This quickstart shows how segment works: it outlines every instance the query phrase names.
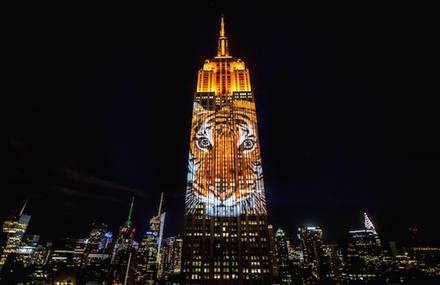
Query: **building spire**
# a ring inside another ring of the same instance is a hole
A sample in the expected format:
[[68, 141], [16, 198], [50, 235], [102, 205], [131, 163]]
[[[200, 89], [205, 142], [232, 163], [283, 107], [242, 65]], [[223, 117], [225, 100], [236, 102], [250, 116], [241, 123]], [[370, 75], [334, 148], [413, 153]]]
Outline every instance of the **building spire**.
[[131, 227], [131, 222], [132, 214], [134, 203], [134, 199], [135, 199], [133, 195], [132, 200], [130, 207], [129, 214], [127, 219], [126, 224], [127, 227]]
[[28, 201], [28, 200], [27, 198], [20, 212], [19, 216], [23, 215], [23, 213], [27, 205]]
[[224, 21], [224, 17], [222, 14], [221, 19], [221, 24], [220, 37], [225, 37]]
[[217, 56], [220, 57], [229, 56], [228, 43], [228, 39], [225, 35], [225, 30], [224, 17], [222, 14], [221, 19], [221, 25], [219, 38], [218, 43], [218, 51]]
[[161, 212], [162, 204], [163, 200], [163, 196], [164, 194], [165, 193], [161, 192], [160, 202], [158, 212], [158, 214], [156, 215], [160, 216]]
[[364, 225], [365, 229], [371, 230], [375, 232], [375, 228], [372, 222], [369, 218], [366, 212], [364, 212]]

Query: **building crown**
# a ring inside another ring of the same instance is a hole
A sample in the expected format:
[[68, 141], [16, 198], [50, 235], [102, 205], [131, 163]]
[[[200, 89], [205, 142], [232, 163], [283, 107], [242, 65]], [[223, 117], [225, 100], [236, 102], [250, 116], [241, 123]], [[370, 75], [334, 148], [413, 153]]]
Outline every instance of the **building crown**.
[[228, 42], [228, 38], [225, 35], [225, 29], [224, 18], [225, 17], [221, 16], [221, 24], [220, 33], [218, 41], [218, 49], [217, 56], [220, 57], [225, 57], [229, 56]]

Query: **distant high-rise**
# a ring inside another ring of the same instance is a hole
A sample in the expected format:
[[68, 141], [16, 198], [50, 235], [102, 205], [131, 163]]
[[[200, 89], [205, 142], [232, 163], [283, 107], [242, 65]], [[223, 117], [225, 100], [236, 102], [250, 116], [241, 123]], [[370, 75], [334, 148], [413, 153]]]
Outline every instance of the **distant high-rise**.
[[165, 239], [163, 244], [162, 263], [163, 270], [164, 274], [171, 275], [180, 274], [181, 270], [181, 263], [182, 245], [183, 239], [176, 237], [170, 237]]
[[27, 200], [18, 215], [12, 215], [4, 221], [2, 229], [5, 236], [5, 244], [1, 246], [0, 267], [0, 271], [1, 271], [8, 258], [10, 254], [16, 253], [17, 250], [25, 233], [32, 216], [24, 214], [24, 211], [27, 204]]
[[382, 248], [381, 241], [375, 228], [369, 217], [364, 212], [364, 228], [362, 229], [349, 231], [349, 238], [347, 244], [347, 250], [346, 254], [347, 264], [346, 264], [348, 273], [352, 280], [360, 280], [369, 281], [377, 279], [378, 266], [381, 260]]
[[54, 246], [53, 252], [51, 253], [49, 262], [52, 266], [58, 270], [66, 268], [77, 268], [81, 267], [84, 263], [86, 249], [87, 243], [87, 239], [63, 238], [55, 243]]
[[307, 226], [309, 227], [302, 227], [298, 229], [299, 233], [298, 232], [298, 237], [300, 241], [301, 247], [303, 251], [303, 258], [305, 263], [309, 264], [313, 264], [316, 268], [319, 266], [319, 262], [321, 255], [321, 247], [323, 243], [322, 239], [323, 235], [322, 229], [318, 227], [314, 227]]
[[289, 256], [288, 240], [283, 230], [279, 228], [276, 233], [275, 237], [276, 243], [276, 247], [278, 266], [279, 279], [281, 284], [293, 284], [292, 265]]
[[112, 263], [113, 263], [117, 262], [115, 261], [118, 256], [119, 252], [121, 252], [125, 253], [131, 249], [133, 245], [135, 229], [132, 224], [132, 214], [134, 203], [134, 196], [130, 205], [130, 208], [127, 220], [126, 221], [122, 227], [120, 227], [119, 233], [116, 242], [114, 246], [112, 258]]
[[249, 71], [242, 60], [231, 56], [229, 52], [229, 46], [225, 31], [225, 24], [222, 16], [217, 54], [214, 58], [206, 60], [198, 75], [197, 87], [195, 92], [190, 140], [189, 163], [186, 198], [182, 272], [184, 284], [271, 284], [273, 275], [272, 259], [269, 239], [261, 157], [254, 97], [251, 87]]
[[38, 235], [33, 235], [27, 234], [25, 235], [24, 235], [21, 241], [20, 245], [17, 249], [16, 254], [16, 260], [21, 263], [26, 267], [30, 266], [32, 262], [32, 257], [36, 248], [37, 247], [40, 236]]
[[156, 260], [158, 268], [158, 272], [157, 273], [159, 278], [162, 274], [162, 267], [160, 263], [161, 261], [161, 248], [163, 236], [163, 232], [165, 220], [166, 212], [162, 212], [163, 197], [163, 193], [161, 193], [158, 211], [157, 215], [153, 216], [150, 220], [150, 228], [151, 232], [155, 235], [157, 245]]
[[305, 275], [308, 280], [306, 283], [315, 284], [314, 282], [319, 282], [327, 284], [326, 282], [334, 282], [330, 280], [335, 279], [336, 273], [332, 262], [333, 256], [333, 249], [324, 243], [323, 238], [323, 232], [320, 227], [312, 226], [305, 226], [298, 229], [299, 232], [298, 237], [300, 241], [300, 248], [302, 249], [303, 259], [302, 265]]
[[136, 274], [135, 281], [144, 284], [153, 284], [157, 279], [158, 266], [157, 257], [158, 248], [157, 237], [154, 232], [148, 231], [143, 237], [140, 244], [136, 254]]
[[108, 225], [103, 223], [98, 225], [93, 224], [87, 242], [86, 250], [85, 263], [88, 267], [89, 266], [101, 267], [109, 265], [110, 261], [112, 255], [110, 246], [112, 239], [112, 234], [108, 230]]
[[146, 284], [152, 284], [162, 276], [163, 269], [161, 253], [162, 239], [166, 212], [162, 212], [163, 197], [163, 193], [161, 193], [157, 215], [153, 216], [150, 220], [149, 226], [150, 230], [144, 235], [136, 255], [136, 281]]
[[360, 256], [362, 258], [378, 255], [381, 251], [381, 241], [377, 232], [373, 224], [365, 212], [364, 214], [364, 228], [362, 229], [349, 231], [348, 257]]
[[134, 280], [134, 272], [132, 269], [133, 257], [133, 253], [135, 244], [134, 240], [135, 228], [134, 228], [131, 220], [132, 218], [134, 203], [134, 198], [133, 196], [130, 206], [128, 217], [124, 225], [120, 228], [118, 236], [115, 244], [114, 245], [111, 261], [113, 268], [113, 274], [115, 278], [115, 282], [127, 283], [127, 280]]

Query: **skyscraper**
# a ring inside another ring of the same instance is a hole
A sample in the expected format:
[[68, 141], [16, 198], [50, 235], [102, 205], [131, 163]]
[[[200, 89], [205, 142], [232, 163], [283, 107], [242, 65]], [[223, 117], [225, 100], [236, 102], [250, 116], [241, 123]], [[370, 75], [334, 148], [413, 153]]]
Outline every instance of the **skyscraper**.
[[182, 239], [178, 237], [170, 237], [166, 239], [165, 238], [163, 246], [162, 263], [164, 273], [168, 275], [180, 274], [181, 270], [181, 261]]
[[120, 228], [118, 237], [114, 246], [111, 262], [113, 266], [113, 275], [115, 279], [115, 282], [124, 282], [126, 285], [128, 280], [132, 283], [133, 277], [132, 262], [133, 264], [132, 257], [133, 253], [135, 244], [134, 239], [135, 229], [132, 224], [131, 220], [133, 211], [134, 201], [134, 196], [131, 203], [129, 212], [128, 217], [124, 225]]
[[23, 214], [24, 211], [27, 204], [27, 200], [22, 208], [18, 216], [11, 215], [8, 219], [4, 221], [2, 229], [4, 234], [6, 235], [5, 242], [1, 249], [2, 249], [0, 259], [0, 272], [6, 262], [9, 255], [16, 252], [19, 246], [21, 241], [30, 221], [31, 217], [30, 215]]
[[306, 274], [305, 273], [306, 284], [315, 284], [315, 282], [319, 281], [321, 275], [320, 272], [320, 265], [323, 258], [323, 254], [322, 250], [323, 240], [322, 241], [323, 234], [322, 229], [318, 227], [312, 226], [306, 226], [298, 228], [298, 238], [300, 242], [300, 246], [302, 250], [303, 256], [303, 270]]
[[153, 284], [157, 279], [158, 264], [157, 259], [158, 246], [157, 239], [156, 235], [152, 232], [148, 231], [143, 237], [136, 254], [136, 282], [147, 284]]
[[281, 228], [278, 228], [275, 236], [276, 242], [277, 259], [280, 283], [283, 284], [293, 284], [292, 268], [291, 263], [289, 257], [288, 240], [284, 232]]
[[214, 58], [206, 60], [198, 74], [198, 80], [194, 100], [190, 143], [185, 212], [184, 240], [182, 256], [182, 275], [184, 284], [272, 284], [272, 259], [269, 238], [261, 159], [254, 97], [251, 87], [249, 71], [242, 60], [231, 56], [225, 30], [225, 24], [222, 16], [217, 54]]
[[126, 253], [131, 250], [131, 249], [133, 245], [133, 241], [135, 230], [133, 226], [131, 221], [133, 208], [134, 204], [134, 196], [131, 203], [129, 212], [128, 217], [124, 225], [120, 228], [118, 237], [114, 246], [112, 258], [112, 263], [115, 263], [115, 259], [118, 257], [118, 253], [122, 251], [122, 252]]
[[166, 213], [167, 212], [162, 213], [163, 193], [161, 193], [160, 201], [157, 215], [152, 217], [150, 220], [150, 227], [151, 233], [152, 231], [155, 236], [157, 245], [156, 260], [158, 270], [157, 274], [158, 276], [156, 277], [160, 278], [162, 274], [161, 257], [161, 248], [163, 235], [163, 231]]
[[364, 214], [364, 228], [362, 229], [349, 231], [349, 239], [347, 243], [347, 251], [346, 253], [348, 277], [351, 280], [375, 280], [379, 278], [378, 273], [382, 258], [382, 247], [380, 238], [373, 224], [365, 212]]
[[158, 211], [157, 215], [153, 216], [150, 220], [149, 226], [150, 228], [143, 237], [136, 255], [137, 262], [136, 277], [137, 282], [148, 284], [152, 284], [162, 276], [163, 270], [161, 254], [161, 250], [163, 231], [166, 212], [162, 212], [163, 194], [162, 192], [161, 194]]

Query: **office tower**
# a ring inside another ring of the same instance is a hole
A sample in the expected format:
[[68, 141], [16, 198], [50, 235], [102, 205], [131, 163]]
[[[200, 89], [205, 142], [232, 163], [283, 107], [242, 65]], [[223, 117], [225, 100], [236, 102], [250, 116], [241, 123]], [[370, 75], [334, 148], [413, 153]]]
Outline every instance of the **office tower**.
[[359, 257], [362, 259], [364, 259], [379, 255], [382, 251], [381, 246], [381, 241], [377, 232], [374, 226], [369, 218], [365, 212], [364, 214], [364, 228], [359, 230], [353, 230], [349, 231], [349, 236], [348, 249], [347, 256], [350, 258]]
[[97, 225], [93, 224], [88, 239], [88, 244], [87, 248], [88, 252], [92, 252], [94, 253], [102, 251], [105, 247], [107, 245], [108, 241], [106, 234], [108, 233], [108, 225], [107, 225], [103, 223], [101, 225]]
[[161, 253], [162, 240], [165, 217], [166, 212], [162, 212], [163, 197], [163, 193], [161, 193], [157, 215], [152, 217], [149, 224], [150, 230], [146, 232], [142, 239], [136, 254], [137, 263], [135, 276], [136, 282], [152, 284], [162, 276], [163, 269], [162, 262], [163, 259]]
[[38, 243], [40, 236], [38, 235], [32, 235], [28, 234], [23, 236], [22, 240], [19, 247], [17, 249], [16, 253], [16, 257], [15, 257], [17, 261], [18, 262], [22, 263], [24, 267], [29, 267], [32, 263], [32, 257], [38, 244]]
[[112, 258], [112, 263], [117, 263], [117, 260], [119, 252], [126, 253], [131, 250], [133, 244], [134, 232], [135, 234], [135, 229], [132, 225], [131, 218], [132, 218], [132, 214], [134, 203], [134, 196], [130, 205], [130, 208], [128, 216], [128, 217], [126, 221], [122, 227], [120, 227], [118, 236], [116, 242], [114, 246]]
[[155, 235], [157, 244], [157, 249], [156, 258], [158, 273], [157, 271], [158, 278], [160, 278], [162, 274], [161, 257], [161, 248], [163, 235], [163, 231], [166, 213], [167, 212], [162, 212], [163, 194], [162, 192], [161, 195], [157, 215], [153, 216], [150, 220], [150, 228], [151, 232]]
[[288, 240], [284, 232], [281, 228], [278, 228], [275, 237], [278, 267], [278, 271], [280, 284], [293, 284], [292, 267], [289, 256]]
[[137, 283], [148, 284], [153, 284], [157, 279], [158, 266], [157, 257], [158, 248], [157, 237], [154, 232], [148, 231], [142, 239], [136, 254], [136, 266], [135, 279]]
[[114, 283], [132, 283], [134, 278], [133, 273], [133, 263], [134, 265], [133, 257], [134, 257], [133, 253], [135, 244], [134, 239], [135, 229], [132, 224], [132, 218], [134, 203], [134, 196], [131, 202], [128, 216], [126, 221], [122, 227], [120, 227], [118, 236], [115, 244], [114, 245], [111, 261], [114, 279]]
[[50, 262], [51, 266], [58, 269], [63, 268], [79, 268], [83, 265], [86, 249], [87, 243], [87, 239], [64, 238], [54, 243], [53, 247], [53, 251], [50, 257]]
[[182, 272], [183, 284], [269, 284], [273, 283], [272, 259], [269, 239], [265, 197], [255, 103], [250, 81], [249, 70], [241, 59], [233, 57], [229, 52], [229, 46], [225, 31], [225, 24], [222, 16], [217, 54], [214, 58], [206, 60], [198, 74], [197, 86], [194, 98], [190, 144], [185, 211], [182, 262]]
[[183, 239], [176, 237], [170, 237], [165, 239], [162, 246], [163, 250], [162, 251], [162, 261], [163, 271], [165, 275], [171, 275], [180, 274], [181, 270], [181, 261], [182, 247]]
[[303, 261], [301, 267], [305, 284], [315, 284], [319, 282], [324, 282], [332, 276], [330, 262], [331, 262], [331, 258], [328, 246], [323, 243], [323, 232], [321, 228], [312, 226], [298, 228], [298, 238], [299, 238]]
[[5, 236], [5, 243], [2, 248], [0, 259], [0, 273], [10, 254], [15, 254], [20, 244], [24, 234], [25, 233], [32, 216], [24, 214], [24, 211], [27, 204], [27, 199], [19, 214], [10, 216], [4, 221], [2, 229]]
[[32, 264], [40, 266], [42, 266], [46, 265], [49, 259], [49, 256], [51, 251], [46, 248], [45, 246], [41, 245], [37, 245], [32, 256]]
[[302, 227], [298, 229], [299, 233], [298, 236], [303, 252], [303, 256], [304, 262], [308, 264], [312, 264], [314, 267], [318, 267], [320, 256], [321, 251], [321, 247], [323, 243], [322, 238], [323, 234], [322, 230], [318, 227], [311, 227]]
[[349, 231], [346, 254], [346, 275], [343, 275], [345, 279], [349, 279], [350, 281], [357, 280], [369, 281], [376, 280], [380, 277], [377, 273], [381, 264], [382, 247], [380, 238], [373, 224], [365, 212], [364, 214], [364, 225], [363, 229]]
[[85, 255], [85, 266], [91, 266], [98, 267], [107, 266], [110, 262], [112, 255], [109, 245], [111, 241], [112, 234], [108, 230], [108, 225], [103, 223], [99, 225], [93, 224], [87, 242], [86, 250]]
[[431, 276], [436, 276], [440, 279], [440, 246], [418, 246], [416, 247], [412, 247], [410, 251], [416, 263], [419, 270]]

